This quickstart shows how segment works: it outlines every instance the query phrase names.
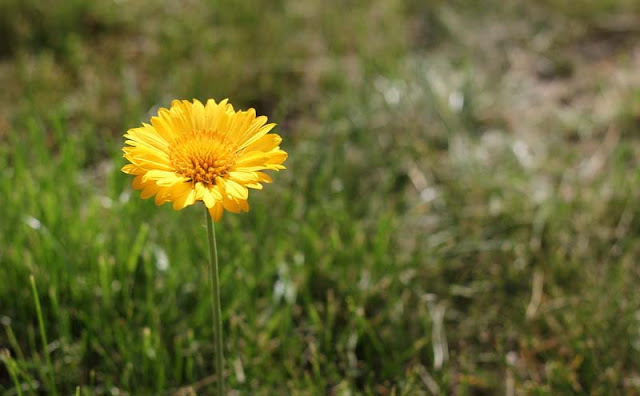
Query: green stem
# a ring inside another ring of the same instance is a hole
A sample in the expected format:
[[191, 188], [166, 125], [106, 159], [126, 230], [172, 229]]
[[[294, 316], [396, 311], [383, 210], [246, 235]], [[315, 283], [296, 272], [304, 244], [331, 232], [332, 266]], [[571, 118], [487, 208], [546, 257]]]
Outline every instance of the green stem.
[[220, 292], [217, 249], [215, 234], [215, 228], [211, 217], [205, 206], [205, 213], [207, 221], [207, 229], [209, 248], [209, 274], [211, 290], [211, 300], [212, 314], [214, 323], [215, 359], [215, 367], [217, 378], [217, 396], [224, 396], [223, 340], [222, 331], [221, 304], [220, 301]]
[[48, 344], [44, 322], [40, 303], [39, 296], [37, 290], [34, 276], [30, 274], [30, 281], [34, 297], [37, 316], [39, 325], [39, 329], [42, 343], [43, 343], [43, 353], [46, 361], [50, 391], [52, 395], [56, 395], [57, 393], [55, 388], [55, 384], [53, 368], [49, 353]]

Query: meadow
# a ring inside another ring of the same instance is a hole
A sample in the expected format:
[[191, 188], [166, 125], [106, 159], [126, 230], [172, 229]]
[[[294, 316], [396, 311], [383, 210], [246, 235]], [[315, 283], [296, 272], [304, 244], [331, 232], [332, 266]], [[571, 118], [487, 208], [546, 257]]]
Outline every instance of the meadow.
[[131, 187], [132, 177], [121, 172], [124, 132], [145, 122], [174, 99], [229, 99], [237, 109], [254, 108], [274, 122], [290, 158], [271, 184], [251, 193], [249, 214], [226, 213], [216, 226], [221, 270], [225, 373], [229, 395], [640, 395], [640, 22], [640, 4], [633, 0], [490, 0], [479, 2], [464, 0], [234, 1], [163, 1], [3, 0], [0, 4], [0, 390], [0, 395], [211, 395], [215, 388], [205, 220], [201, 204], [179, 211], [144, 200]]

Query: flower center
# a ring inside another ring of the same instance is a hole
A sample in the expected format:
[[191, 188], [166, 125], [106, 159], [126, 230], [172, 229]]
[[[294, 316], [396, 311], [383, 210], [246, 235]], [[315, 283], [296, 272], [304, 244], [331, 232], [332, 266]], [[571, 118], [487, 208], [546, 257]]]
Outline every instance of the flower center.
[[215, 184], [215, 178], [225, 176], [229, 168], [235, 163], [236, 155], [236, 147], [229, 139], [213, 131], [203, 130], [194, 132], [188, 135], [179, 137], [172, 143], [169, 153], [170, 160], [177, 173], [190, 179], [192, 183], [201, 182], [207, 185]]

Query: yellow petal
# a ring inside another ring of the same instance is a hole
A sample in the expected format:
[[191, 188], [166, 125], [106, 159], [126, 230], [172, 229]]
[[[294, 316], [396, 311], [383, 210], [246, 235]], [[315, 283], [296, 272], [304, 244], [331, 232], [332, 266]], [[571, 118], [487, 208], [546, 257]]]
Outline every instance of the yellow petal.
[[270, 151], [277, 147], [281, 143], [282, 139], [279, 135], [275, 134], [268, 134], [261, 137], [245, 147], [247, 151], [252, 151], [254, 150], [266, 152]]
[[250, 126], [256, 118], [255, 110], [252, 108], [247, 111], [237, 113], [233, 118], [233, 122], [229, 126], [231, 133], [231, 137], [234, 141], [241, 142], [246, 140], [247, 136], [248, 130]]
[[233, 171], [229, 171], [229, 178], [232, 180], [236, 181], [236, 182], [244, 184], [253, 182], [258, 181], [258, 176], [256, 172]]
[[212, 129], [218, 131], [224, 132], [225, 134], [229, 132], [228, 131], [229, 115], [226, 110], [227, 106], [227, 98], [219, 103], [217, 107], [214, 109]]
[[250, 145], [265, 135], [272, 129], [277, 125], [275, 123], [271, 123], [266, 125], [259, 129], [256, 133], [241, 144], [240, 149], [242, 149]]
[[224, 208], [222, 204], [223, 203], [216, 203], [214, 206], [209, 208], [209, 212], [212, 218], [215, 222], [219, 221], [222, 216]]
[[159, 135], [167, 141], [170, 142], [175, 138], [174, 128], [171, 121], [171, 115], [167, 109], [161, 108], [158, 113], [158, 116], [151, 117], [151, 123], [153, 127], [158, 133]]
[[212, 99], [208, 99], [205, 106], [205, 128], [209, 130], [214, 130], [214, 126], [216, 111], [218, 104]]
[[167, 187], [171, 187], [171, 186], [189, 181], [189, 178], [177, 176], [173, 176], [175, 177], [168, 177], [156, 180], [156, 184], [159, 186]]
[[208, 190], [212, 197], [215, 201], [220, 201], [224, 198], [221, 192], [222, 191], [218, 185], [210, 185], [208, 186], [204, 186], [204, 188]]
[[262, 172], [256, 172], [258, 176], [260, 182], [263, 182], [270, 183], [274, 180], [267, 174]]
[[124, 136], [129, 139], [124, 143], [134, 146], [139, 146], [143, 145], [151, 148], [165, 152], [168, 150], [169, 145], [167, 141], [161, 136], [158, 133], [153, 127], [147, 124], [143, 124], [143, 127], [130, 129]]
[[258, 151], [251, 151], [249, 152], [243, 153], [240, 157], [236, 162], [234, 168], [238, 169], [242, 167], [248, 167], [263, 166], [266, 161], [266, 157], [265, 153]]
[[195, 203], [195, 189], [188, 183], [183, 183], [183, 184], [175, 186], [174, 185], [171, 198], [173, 201], [173, 210], [180, 210], [186, 207]]
[[226, 199], [222, 201], [224, 209], [229, 211], [233, 213], [239, 213], [242, 209], [242, 207], [240, 203], [231, 199]]
[[162, 162], [150, 160], [148, 156], [142, 157], [134, 157], [126, 156], [126, 158], [145, 172], [149, 170], [157, 169], [169, 172], [173, 171], [173, 168]]
[[205, 129], [205, 121], [206, 121], [204, 105], [199, 101], [194, 99], [192, 110], [192, 121], [194, 129], [200, 131]]
[[151, 170], [144, 174], [142, 179], [144, 183], [150, 180], [158, 181], [160, 180], [167, 179], [172, 180], [176, 178], [176, 176], [175, 172], [171, 172], [162, 170]]
[[215, 200], [213, 195], [210, 190], [209, 187], [205, 186], [201, 183], [197, 183], [196, 186], [196, 193], [197, 197], [201, 197], [207, 208], [211, 208], [216, 204], [216, 200]]
[[140, 190], [144, 188], [145, 184], [142, 179], [143, 179], [142, 175], [135, 176], [131, 186], [135, 189]]
[[144, 172], [144, 170], [138, 166], [133, 164], [128, 164], [124, 166], [120, 169], [125, 173], [135, 175], [137, 175], [143, 172]]
[[232, 180], [226, 178], [225, 182], [226, 192], [239, 199], [244, 200], [248, 199], [248, 192], [247, 188]]
[[171, 201], [170, 196], [171, 198], [171, 188], [159, 187], [154, 200], [156, 205], [160, 205]]
[[287, 152], [280, 150], [276, 150], [278, 151], [273, 151], [267, 154], [267, 156], [269, 165], [279, 165], [272, 169], [285, 169], [285, 167], [280, 165], [281, 164], [288, 158], [288, 153], [285, 153]]
[[141, 196], [143, 199], [147, 199], [154, 195], [158, 192], [159, 187], [156, 185], [152, 183], [147, 183], [149, 184], [145, 184], [144, 188], [141, 193]]

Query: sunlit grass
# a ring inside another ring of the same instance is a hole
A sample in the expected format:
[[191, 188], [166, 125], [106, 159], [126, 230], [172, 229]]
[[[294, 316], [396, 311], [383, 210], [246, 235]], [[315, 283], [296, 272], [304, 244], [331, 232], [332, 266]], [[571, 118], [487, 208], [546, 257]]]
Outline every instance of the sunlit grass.
[[[534, 6], [519, 0], [481, 9], [458, 2], [360, 2], [334, 8], [322, 2], [285, 2], [264, 11], [248, 0], [232, 8], [201, 4], [120, 2], [41, 7], [34, 2], [8, 1], [0, 24], [13, 44], [0, 47], [0, 198], [0, 394], [51, 393], [49, 355], [58, 394], [117, 394], [209, 394], [214, 390], [205, 228], [200, 210], [173, 211], [136, 198], [122, 172], [121, 135], [175, 98], [230, 97], [278, 121], [289, 169], [253, 200], [249, 214], [225, 217], [218, 227], [228, 387], [242, 394], [608, 394], [636, 394], [640, 380], [638, 271], [640, 214], [638, 119], [640, 114], [637, 40], [618, 40], [605, 22], [623, 12], [637, 22], [636, 5], [622, 2], [611, 8], [589, 1], [579, 14], [553, 0]], [[30, 277], [34, 276], [48, 345], [43, 345]]]

